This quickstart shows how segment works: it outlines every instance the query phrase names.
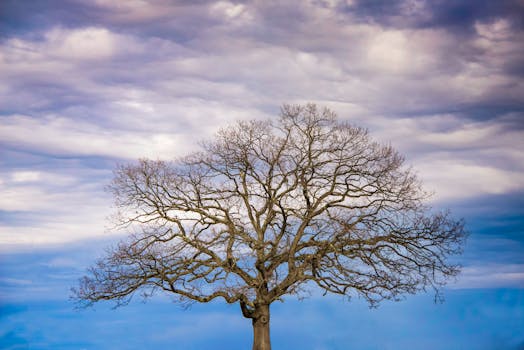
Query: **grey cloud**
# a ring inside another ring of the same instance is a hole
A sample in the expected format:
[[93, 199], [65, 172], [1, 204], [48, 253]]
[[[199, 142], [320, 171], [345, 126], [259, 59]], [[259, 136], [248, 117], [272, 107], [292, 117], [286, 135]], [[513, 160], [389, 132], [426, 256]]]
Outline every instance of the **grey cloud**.
[[183, 42], [194, 39], [204, 28], [218, 24], [218, 20], [209, 15], [209, 6], [214, 2], [210, 1], [182, 1], [152, 0], [141, 2], [109, 2], [94, 0], [52, 0], [44, 2], [35, 0], [24, 1], [6, 0], [0, 6], [0, 32], [3, 39], [15, 36], [30, 37], [35, 37], [35, 33], [46, 31], [57, 26], [72, 29], [80, 27], [99, 26], [123, 33], [127, 33], [140, 36], [152, 36], [166, 38], [179, 42]]
[[[272, 40], [287, 33], [302, 31], [320, 14], [327, 14], [333, 22], [348, 21], [374, 24], [387, 27], [404, 28], [446, 28], [458, 34], [471, 33], [476, 21], [490, 21], [500, 18], [508, 18], [516, 28], [524, 26], [523, 5], [519, 0], [502, 0], [498, 1], [482, 0], [475, 1], [465, 0], [454, 1], [444, 0], [431, 1], [423, 0], [355, 0], [351, 1], [323, 0], [308, 0], [297, 6], [295, 2], [287, 1], [223, 1], [221, 5], [243, 6], [253, 14], [260, 25], [256, 26], [257, 31], [248, 31], [249, 35], [261, 34], [260, 38]], [[134, 34], [143, 34], [185, 41], [193, 39], [208, 28], [224, 24], [224, 19], [212, 15], [211, 9], [217, 5], [217, 1], [179, 1], [151, 0], [144, 2], [106, 2], [94, 0], [86, 1], [71, 0], [27, 1], [6, 0], [2, 2], [0, 14], [1, 32], [8, 36], [19, 35], [28, 31], [43, 30], [59, 25], [69, 28], [81, 26], [102, 26], [118, 31], [127, 31]], [[231, 24], [240, 19], [232, 15], [227, 22]]]
[[[64, 0], [31, 6], [32, 2], [2, 2], [3, 14], [11, 19], [0, 23], [0, 28], [5, 34], [0, 41], [0, 69], [3, 73], [0, 89], [2, 152], [12, 160], [0, 164], [11, 170], [46, 163], [59, 167], [73, 159], [79, 162], [79, 168], [112, 168], [115, 160], [143, 156], [170, 158], [195, 149], [197, 140], [209, 137], [220, 127], [236, 119], [275, 117], [282, 102], [301, 103], [311, 101], [332, 107], [341, 117], [369, 127], [378, 138], [400, 148], [448, 203], [460, 197], [512, 192], [523, 187], [520, 179], [522, 152], [517, 146], [523, 130], [523, 91], [520, 73], [524, 54], [520, 45], [524, 32], [504, 1], [497, 5], [482, 2], [476, 10], [463, 1], [456, 4], [469, 13], [462, 26], [447, 1], [439, 7], [429, 2], [356, 2], [351, 7], [336, 1], [306, 1], [299, 8], [290, 2], [184, 2], [156, 1], [146, 8], [133, 7], [141, 2], [110, 5], [95, 1]], [[60, 192], [44, 184], [32, 188], [35, 194]], [[52, 236], [52, 226], [47, 223], [42, 234]], [[499, 187], [488, 185], [496, 178], [505, 180]], [[438, 173], [439, 167], [447, 164], [452, 171]]]
[[518, 27], [524, 24], [522, 12], [523, 6], [519, 0], [503, 0], [499, 1], [481, 0], [472, 1], [468, 0], [430, 0], [358, 0], [349, 2], [349, 6], [342, 3], [338, 8], [354, 15], [358, 20], [399, 28], [445, 28], [459, 35], [467, 35], [473, 33], [475, 21], [490, 21], [503, 17], [510, 18], [513, 24]]
[[[308, 3], [298, 9], [284, 3], [280, 5], [253, 3], [239, 4], [229, 3], [213, 4], [203, 3], [193, 7], [180, 4], [173, 6], [160, 2], [160, 8], [166, 7], [166, 12], [156, 11], [160, 17], [170, 13], [180, 13], [182, 27], [186, 20], [199, 28], [191, 31], [194, 38], [182, 45], [176, 44], [176, 39], [163, 40], [150, 37], [156, 33], [149, 26], [159, 26], [170, 32], [179, 21], [177, 16], [167, 21], [157, 21], [147, 17], [125, 36], [134, 42], [127, 43], [128, 47], [141, 46], [141, 52], [129, 52], [119, 61], [115, 56], [107, 63], [91, 64], [89, 78], [97, 83], [147, 85], [156, 80], [176, 80], [182, 76], [198, 76], [215, 82], [227, 80], [241, 81], [245, 88], [273, 91], [284, 100], [295, 99], [311, 93], [309, 86], [316, 85], [320, 87], [317, 91], [329, 91], [334, 100], [351, 99], [374, 107], [375, 112], [428, 114], [432, 111], [467, 109], [481, 102], [483, 108], [495, 104], [508, 110], [514, 109], [523, 97], [518, 94], [519, 81], [504, 71], [519, 72], [519, 63], [524, 55], [518, 45], [519, 35], [514, 33], [501, 44], [497, 38], [484, 38], [480, 46], [472, 40], [465, 41], [448, 33], [423, 29], [412, 32], [381, 27], [380, 23], [360, 25], [353, 15], [347, 22], [341, 21], [336, 8], [324, 8], [316, 2]], [[310, 69], [298, 60], [301, 53], [314, 59], [315, 70]], [[317, 69], [334, 68], [332, 76], [318, 76]], [[243, 12], [252, 17], [245, 24], [235, 26]], [[126, 11], [116, 7], [107, 9], [106, 17]], [[367, 98], [352, 97], [367, 90], [376, 94]], [[466, 90], [471, 87], [482, 91], [481, 96], [473, 96]], [[115, 29], [110, 19], [99, 24]], [[403, 101], [398, 101], [397, 92], [402, 93]], [[266, 81], [279, 82], [268, 87]], [[502, 47], [505, 53], [502, 57], [498, 54]], [[181, 60], [189, 55], [192, 60]], [[172, 49], [175, 44], [181, 49]], [[117, 31], [112, 34], [123, 36]]]
[[[285, 29], [286, 9], [280, 17], [270, 15], [281, 8], [261, 5], [222, 3], [200, 5], [219, 16], [239, 16], [245, 12], [253, 12], [252, 21], [238, 28], [226, 25], [210, 30], [201, 30], [199, 40], [183, 44], [159, 38], [114, 32], [103, 27], [85, 27], [72, 30], [55, 26], [43, 34], [43, 40], [13, 38], [4, 43], [3, 49], [7, 88], [1, 93], [5, 114], [61, 114], [73, 118], [92, 118], [106, 127], [129, 125], [128, 120], [140, 121], [140, 115], [157, 121], [157, 123], [138, 123], [136, 127], [165, 127], [164, 120], [175, 114], [177, 104], [187, 105], [190, 99], [212, 101], [216, 104], [249, 110], [252, 106], [263, 111], [281, 103], [306, 100], [352, 102], [370, 115], [412, 116], [442, 113], [461, 113], [471, 118], [492, 119], [512, 111], [518, 111], [523, 99], [520, 79], [504, 72], [504, 68], [524, 56], [515, 40], [522, 34], [509, 31], [500, 39], [497, 24], [483, 24], [481, 42], [462, 42], [445, 31], [429, 30], [408, 31], [384, 28], [378, 25], [329, 22], [335, 10], [327, 7], [317, 14], [313, 3], [302, 8], [304, 22], [290, 20], [289, 32], [281, 30], [278, 37], [259, 38], [243, 30], [268, 24]], [[91, 45], [87, 39], [90, 35], [97, 39]], [[199, 17], [188, 19], [199, 24]], [[504, 49], [505, 55], [499, 55], [500, 48]], [[148, 28], [147, 23], [136, 28]]]

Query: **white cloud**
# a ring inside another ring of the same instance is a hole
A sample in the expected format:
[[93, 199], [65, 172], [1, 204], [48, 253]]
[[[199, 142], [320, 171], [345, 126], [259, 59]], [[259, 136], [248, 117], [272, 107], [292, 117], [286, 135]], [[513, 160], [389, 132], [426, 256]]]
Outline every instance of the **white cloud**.
[[434, 200], [443, 201], [468, 198], [490, 194], [501, 194], [521, 191], [524, 187], [524, 179], [521, 175], [524, 170], [524, 130], [512, 126], [505, 116], [485, 121], [474, 121], [459, 115], [443, 114], [391, 120], [384, 118], [376, 118], [370, 125], [374, 135], [380, 140], [389, 142], [402, 153], [407, 155], [407, 163], [412, 164], [421, 177], [426, 188], [435, 193]]
[[68, 31], [61, 29], [55, 29], [45, 34], [47, 47], [43, 48], [49, 55], [58, 57], [63, 59], [84, 60], [108, 59], [115, 54], [118, 37], [104, 28], [86, 28], [72, 31]]
[[400, 31], [391, 31], [383, 31], [372, 36], [367, 49], [366, 61], [369, 61], [373, 67], [386, 72], [399, 73], [406, 71], [410, 63], [410, 57], [414, 56], [408, 49], [408, 38]]
[[34, 182], [39, 180], [41, 176], [41, 173], [36, 171], [16, 171], [12, 173], [11, 174], [11, 180], [16, 183], [25, 182]]
[[434, 200], [441, 201], [459, 200], [483, 195], [503, 194], [505, 193], [518, 192], [524, 188], [524, 180], [521, 172], [498, 169], [493, 167], [470, 164], [461, 164], [459, 160], [450, 157], [439, 160], [436, 156], [432, 156], [422, 160], [418, 160], [416, 168], [424, 182], [426, 188], [435, 192]]
[[137, 131], [106, 129], [89, 122], [72, 120], [64, 117], [50, 116], [44, 117], [40, 120], [26, 116], [14, 115], [16, 116], [4, 117], [4, 121], [0, 128], [0, 136], [3, 140], [15, 146], [30, 149], [35, 149], [54, 154], [91, 155], [128, 158], [133, 159], [143, 157], [171, 159], [174, 154], [183, 154], [188, 148], [179, 135], [172, 133], [164, 133], [160, 132], [148, 133]]
[[103, 192], [104, 183], [109, 177], [108, 170], [96, 170], [69, 166], [61, 169], [43, 170], [33, 170], [19, 169], [15, 171], [0, 172], [0, 177], [2, 181], [0, 185], [0, 210], [13, 215], [12, 219], [8, 217], [0, 225], [0, 245], [3, 250], [13, 246], [21, 245], [61, 243], [106, 235], [107, 218], [111, 213], [110, 205], [112, 201], [108, 195]]
[[211, 5], [211, 14], [217, 15], [221, 17], [225, 17], [225, 21], [238, 24], [240, 22], [248, 22], [252, 19], [252, 15], [249, 14], [245, 5], [241, 4], [235, 4], [231, 2], [227, 1], [219, 1]]
[[520, 264], [486, 264], [488, 265], [483, 265], [464, 267], [456, 283], [450, 285], [451, 288], [507, 288], [509, 287], [524, 288], [524, 265]]
[[[71, 64], [84, 63], [92, 64], [96, 61], [105, 61], [117, 55], [136, 53], [140, 51], [140, 43], [131, 37], [114, 33], [104, 27], [89, 27], [70, 30], [59, 27], [55, 27], [45, 33], [42, 40], [30, 40], [15, 38], [8, 39], [2, 46], [2, 63], [12, 68], [23, 70], [31, 68], [25, 65], [29, 63], [42, 65], [51, 64], [52, 61], [62, 64], [62, 69], [68, 70]], [[63, 71], [57, 68], [54, 73]]]
[[513, 32], [509, 20], [503, 18], [499, 18], [489, 23], [479, 22], [477, 21], [474, 26], [474, 27], [480, 37], [479, 38], [480, 41], [484, 38], [490, 40], [505, 40], [512, 36]]
[[0, 246], [2, 250], [9, 250], [13, 247], [27, 245], [44, 245], [78, 241], [83, 239], [101, 237], [107, 237], [108, 233], [106, 229], [108, 225], [107, 217], [111, 214], [110, 204], [111, 200], [107, 198], [102, 198], [100, 194], [93, 191], [85, 193], [72, 191], [68, 193], [50, 193], [40, 189], [30, 189], [26, 192], [19, 192], [12, 196], [14, 200], [26, 199], [22, 202], [5, 204], [5, 202], [0, 203], [3, 209], [34, 212], [33, 214], [28, 214], [26, 222], [12, 224], [8, 222], [0, 224]]

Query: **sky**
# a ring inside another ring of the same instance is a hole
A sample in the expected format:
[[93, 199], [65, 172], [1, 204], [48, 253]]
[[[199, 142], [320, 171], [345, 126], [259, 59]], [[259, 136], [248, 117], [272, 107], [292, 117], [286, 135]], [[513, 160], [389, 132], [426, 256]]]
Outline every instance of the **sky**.
[[126, 233], [111, 229], [112, 197], [104, 190], [116, 166], [144, 157], [169, 160], [199, 149], [199, 141], [211, 138], [218, 129], [238, 120], [277, 118], [281, 104], [315, 103], [332, 109], [343, 120], [368, 128], [373, 138], [399, 150], [433, 196], [430, 204], [437, 209], [449, 208], [456, 217], [463, 217], [470, 235], [463, 255], [454, 259], [463, 265], [463, 273], [444, 290], [445, 303], [435, 305], [431, 293], [408, 297], [402, 302], [384, 302], [378, 309], [370, 309], [358, 298], [348, 301], [315, 295], [303, 301], [286, 300], [273, 306], [272, 331], [273, 348], [330, 349], [524, 349], [524, 17], [524, 0], [345, 0], [261, 1], [73, 0], [1, 0], [0, 5], [0, 347], [10, 349], [137, 349], [173, 346], [177, 349], [250, 348], [251, 326], [236, 307], [217, 303], [197, 305], [186, 311], [161, 294], [144, 304], [138, 297], [130, 305], [114, 310], [110, 302], [87, 310], [76, 310], [68, 292], [93, 262]]

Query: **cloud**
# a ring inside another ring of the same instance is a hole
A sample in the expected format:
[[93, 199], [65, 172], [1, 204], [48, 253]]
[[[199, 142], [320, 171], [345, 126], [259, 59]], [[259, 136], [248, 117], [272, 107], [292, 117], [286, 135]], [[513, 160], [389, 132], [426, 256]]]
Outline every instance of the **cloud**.
[[111, 171], [91, 169], [82, 167], [65, 167], [57, 169], [35, 168], [31, 170], [22, 168], [14, 170], [0, 172], [0, 211], [4, 218], [0, 224], [0, 249], [4, 251], [21, 245], [50, 244], [80, 240], [89, 237], [100, 237], [108, 234], [104, 228], [108, 226], [107, 218], [110, 214], [111, 199], [103, 191], [104, 181], [106, 184]]
[[105, 28], [85, 28], [68, 32], [61, 29], [55, 29], [46, 33], [45, 42], [48, 46], [45, 50], [60, 59], [71, 60], [88, 60], [86, 61], [105, 59], [111, 58], [117, 52], [116, 44], [119, 37], [113, 34]]
[[[277, 99], [277, 103], [302, 98], [329, 100], [342, 100], [349, 99], [377, 112], [435, 109], [435, 95], [440, 105], [475, 103], [496, 89], [503, 95], [501, 89], [506, 89], [510, 96], [513, 90], [505, 87], [519, 82], [502, 72], [490, 72], [473, 57], [479, 49], [473, 40], [464, 42], [445, 30], [436, 28], [414, 30], [387, 28], [375, 23], [358, 23], [348, 18], [336, 20], [336, 11], [328, 7], [319, 12], [318, 7], [310, 4], [300, 11], [310, 25], [302, 25], [274, 15], [276, 10], [261, 5], [220, 2], [209, 5], [209, 16], [221, 16], [216, 24], [199, 29], [194, 40], [187, 42], [151, 36], [144, 37], [128, 30], [125, 35], [98, 25], [76, 29], [53, 28], [44, 33], [44, 41], [9, 39], [6, 45], [6, 57], [16, 57], [20, 64], [8, 66], [18, 81], [35, 81], [35, 72], [24, 74], [24, 68], [30, 64], [64, 72], [61, 78], [41, 77], [47, 82], [84, 95], [91, 101], [108, 99], [121, 92], [97, 81], [103, 76], [113, 85], [122, 86], [123, 82], [144, 84], [166, 84], [191, 87], [197, 78], [210, 85], [215, 84], [226, 92], [234, 85], [237, 100], [253, 101], [252, 90], [265, 105]], [[253, 29], [287, 28], [261, 37], [253, 31], [241, 28], [228, 24], [228, 12], [238, 17], [244, 13], [252, 13], [253, 18], [247, 26]], [[111, 62], [100, 61], [94, 70], [84, 70], [81, 61], [114, 58], [126, 56], [126, 68], [122, 69]], [[509, 49], [519, 56], [518, 45], [508, 40]], [[101, 50], [89, 50], [94, 43], [101, 46]], [[217, 97], [223, 100], [231, 98], [227, 93]], [[57, 65], [57, 59], [65, 60], [66, 66]], [[34, 61], [35, 53], [46, 61]], [[402, 92], [403, 99], [398, 99], [397, 92]], [[460, 41], [462, 49], [455, 49]], [[493, 53], [487, 53], [485, 62]], [[282, 5], [287, 12], [293, 10]], [[207, 93], [207, 98], [215, 96]]]
[[28, 286], [32, 284], [32, 281], [27, 279], [23, 279], [7, 278], [0, 278], [0, 284], [18, 285], [21, 286]]
[[501, 17], [511, 18], [518, 26], [522, 20], [521, 11], [524, 6], [520, 0], [504, 0], [496, 2], [485, 0], [481, 0], [473, 2], [467, 0], [449, 1], [403, 0], [381, 0], [375, 1], [355, 0], [348, 3], [338, 0], [338, 8], [352, 14], [361, 21], [379, 23], [385, 27], [420, 29], [425, 28], [443, 27], [462, 36], [470, 34], [475, 21], [479, 19], [485, 21], [489, 21]]
[[461, 274], [456, 283], [449, 286], [453, 288], [524, 288], [524, 264], [485, 264], [487, 265], [472, 266], [464, 267]]
[[65, 154], [81, 156], [86, 155], [101, 155], [111, 157], [132, 158], [148, 157], [155, 158], [170, 158], [175, 150], [184, 152], [184, 144], [179, 141], [179, 137], [173, 133], [148, 133], [137, 131], [124, 131], [105, 129], [93, 123], [76, 121], [68, 118], [55, 116], [47, 116], [39, 120], [26, 116], [15, 115], [3, 118], [5, 123], [0, 126], [0, 132], [3, 142], [8, 143], [13, 147], [19, 147], [27, 149], [37, 149], [43, 152], [61, 155]]
[[41, 173], [36, 171], [16, 171], [11, 174], [11, 178], [13, 182], [18, 183], [34, 182], [39, 180], [41, 176]]
[[240, 26], [248, 24], [253, 20], [253, 16], [245, 5], [240, 3], [236, 4], [228, 1], [219, 1], [211, 5], [210, 11], [213, 16], [217, 16], [224, 22], [234, 26]]
[[[115, 162], [143, 157], [171, 159], [197, 149], [199, 140], [210, 138], [220, 127], [239, 119], [274, 118], [281, 103], [302, 103], [312, 101], [332, 107], [341, 117], [369, 128], [376, 139], [393, 144], [418, 171], [427, 188], [436, 192], [435, 201], [448, 202], [491, 194], [506, 194], [524, 189], [521, 173], [524, 169], [522, 109], [524, 98], [521, 75], [523, 28], [514, 12], [519, 5], [509, 0], [495, 4], [483, 1], [476, 7], [467, 2], [435, 5], [426, 1], [306, 1], [299, 7], [290, 2], [259, 2], [201, 1], [194, 3], [163, 1], [112, 2], [64, 0], [34, 5], [7, 1], [3, 5], [9, 15], [0, 27], [5, 29], [0, 44], [0, 68], [3, 72], [0, 87], [0, 143], [6, 156], [0, 182], [2, 215], [9, 218], [1, 228], [3, 242], [57, 242], [86, 237], [103, 227], [104, 205], [111, 202], [101, 191]], [[105, 173], [90, 179], [93, 171], [88, 159]], [[62, 208], [81, 208], [82, 216]], [[73, 170], [63, 165], [74, 160], [78, 163]], [[461, 9], [461, 15], [454, 15], [451, 10]], [[11, 19], [19, 19], [18, 28]], [[53, 163], [54, 170], [43, 165]]]
[[521, 174], [524, 170], [524, 142], [524, 130], [520, 125], [520, 115], [503, 115], [489, 120], [479, 121], [457, 113], [437, 115], [423, 115], [410, 118], [397, 118], [393, 120], [387, 117], [380, 117], [369, 120], [365, 117], [357, 120], [369, 126], [373, 130], [372, 134], [378, 139], [391, 144], [407, 156], [407, 163], [414, 166], [415, 171], [419, 174], [428, 190], [436, 193], [435, 200], [448, 201], [482, 196], [488, 194], [497, 194], [518, 192], [524, 188], [524, 181]]

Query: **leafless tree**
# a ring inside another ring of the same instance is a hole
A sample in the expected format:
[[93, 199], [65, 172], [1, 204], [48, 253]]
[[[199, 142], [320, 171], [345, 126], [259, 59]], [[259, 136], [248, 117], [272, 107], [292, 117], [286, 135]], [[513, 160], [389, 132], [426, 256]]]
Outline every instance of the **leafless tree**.
[[179, 302], [207, 302], [221, 297], [228, 303], [239, 303], [243, 316], [252, 320], [254, 332], [253, 350], [270, 350], [270, 304], [288, 295], [301, 295], [316, 286], [323, 292], [346, 296], [359, 295], [373, 305], [384, 299], [399, 299], [402, 295], [432, 288], [438, 292], [445, 282], [460, 271], [457, 266], [447, 261], [448, 256], [460, 253], [465, 235], [462, 222], [451, 219], [448, 213], [435, 213], [425, 205], [426, 195], [412, 171], [403, 165], [403, 158], [392, 148], [373, 141], [365, 130], [337, 120], [333, 112], [310, 104], [305, 106], [283, 106], [279, 121], [260, 121], [240, 122], [219, 132], [213, 141], [203, 144], [203, 151], [172, 162], [141, 160], [137, 164], [120, 166], [110, 187], [119, 209], [119, 225], [134, 232], [93, 267], [74, 292], [76, 298], [87, 305], [102, 300], [115, 300], [120, 304], [126, 304], [136, 292], [141, 291], [148, 295], [158, 290], [171, 292]]

